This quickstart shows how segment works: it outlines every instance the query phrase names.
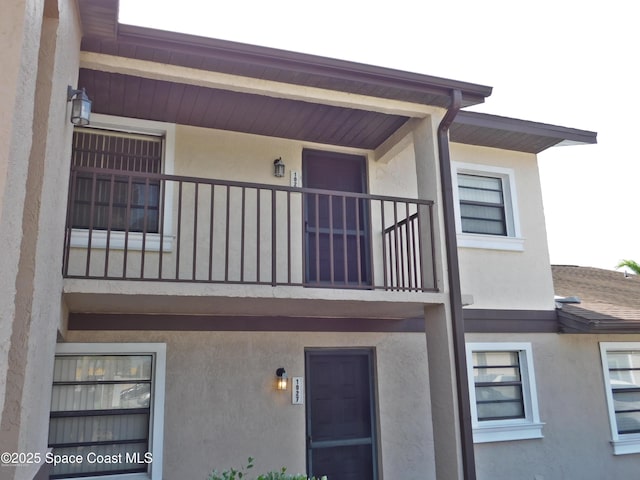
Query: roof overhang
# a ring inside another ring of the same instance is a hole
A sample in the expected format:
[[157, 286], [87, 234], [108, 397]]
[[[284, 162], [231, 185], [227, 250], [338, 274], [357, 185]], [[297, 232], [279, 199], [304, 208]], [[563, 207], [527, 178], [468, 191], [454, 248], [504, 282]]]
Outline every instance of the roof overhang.
[[[81, 48], [83, 53], [121, 59], [123, 64], [130, 61], [153, 63], [184, 71], [185, 75], [169, 79], [150, 76], [141, 70], [135, 73], [106, 69], [81, 63], [78, 84], [86, 89], [93, 101], [93, 112], [213, 128], [365, 149], [376, 149], [415, 114], [392, 107], [399, 104], [445, 108], [449, 105], [453, 89], [461, 91], [464, 106], [478, 105], [491, 93], [491, 87], [352, 62], [258, 46], [118, 23], [118, 0], [80, 0], [79, 4], [83, 33]], [[280, 92], [273, 93], [266, 91], [257, 93], [193, 83], [188, 76], [189, 72], [200, 72], [204, 75], [221, 75], [280, 85]], [[379, 104], [391, 106], [377, 110], [366, 105], [340, 105], [324, 99], [321, 92], [327, 92], [326, 98], [336, 95], [382, 100]], [[320, 92], [315, 98], [307, 99], [288, 95], [287, 88], [292, 91], [303, 88]]]
[[[395, 105], [448, 108], [453, 90], [462, 92], [462, 108], [481, 104], [493, 88], [481, 85], [318, 56], [118, 23], [119, 0], [79, 0], [83, 36], [81, 48], [85, 55], [96, 55], [144, 65], [153, 64], [184, 72], [169, 78], [151, 75], [142, 68], [134, 72], [103, 68], [81, 62], [78, 85], [86, 89], [93, 101], [93, 111], [99, 113], [213, 128], [363, 149], [375, 149], [384, 143], [411, 118], [425, 115]], [[551, 146], [566, 143], [595, 143], [595, 133], [470, 112], [459, 112], [451, 129], [451, 140], [456, 142], [537, 153]], [[233, 88], [215, 86], [194, 82], [189, 77], [190, 72], [199, 72], [203, 75], [223, 75], [281, 86], [279, 93], [239, 91]], [[370, 108], [366, 105], [343, 105], [330, 102], [321, 95], [308, 99], [282, 94], [287, 90], [304, 89], [358, 98], [381, 99], [389, 108]]]
[[561, 333], [614, 334], [625, 334], [640, 333], [640, 319], [620, 318], [616, 316], [608, 315], [573, 305], [565, 305], [560, 309], [558, 309], [558, 319]]
[[469, 111], [461, 111], [456, 117], [455, 121], [450, 130], [450, 139], [454, 142], [512, 150], [537, 154], [553, 146], [579, 144], [595, 144], [597, 140], [597, 133], [588, 131], [529, 121]]

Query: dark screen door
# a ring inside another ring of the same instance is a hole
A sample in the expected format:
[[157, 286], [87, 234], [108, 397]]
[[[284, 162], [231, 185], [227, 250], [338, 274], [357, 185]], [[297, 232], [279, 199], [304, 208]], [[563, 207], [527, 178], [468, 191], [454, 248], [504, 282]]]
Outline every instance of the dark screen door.
[[363, 156], [313, 150], [303, 150], [303, 181], [306, 188], [323, 191], [304, 194], [305, 256], [305, 280], [307, 284], [360, 287], [370, 285], [369, 215], [366, 200], [361, 198], [356, 198], [343, 193], [366, 193], [366, 162]]
[[377, 478], [373, 396], [372, 383], [372, 352], [368, 350], [311, 350], [306, 352], [307, 443], [307, 458], [309, 474], [318, 477], [325, 475], [331, 480], [373, 480]]

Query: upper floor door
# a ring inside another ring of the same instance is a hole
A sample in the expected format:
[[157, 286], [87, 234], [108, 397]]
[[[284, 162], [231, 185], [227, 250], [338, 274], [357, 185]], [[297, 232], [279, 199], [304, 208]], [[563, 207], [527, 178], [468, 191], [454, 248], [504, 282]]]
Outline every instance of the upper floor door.
[[306, 188], [317, 190], [304, 194], [305, 262], [305, 282], [309, 285], [320, 286], [367, 287], [371, 285], [371, 277], [369, 211], [367, 200], [357, 195], [367, 193], [366, 158], [363, 156], [314, 150], [303, 150], [303, 181]]

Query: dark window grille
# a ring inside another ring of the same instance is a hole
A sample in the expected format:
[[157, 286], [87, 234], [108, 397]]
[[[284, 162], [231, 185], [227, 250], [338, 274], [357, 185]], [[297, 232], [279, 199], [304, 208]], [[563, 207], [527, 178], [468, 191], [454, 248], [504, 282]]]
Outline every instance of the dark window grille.
[[160, 180], [132, 179], [125, 174], [130, 172], [160, 174], [162, 169], [162, 138], [156, 136], [121, 133], [90, 129], [75, 129], [73, 137], [72, 157], [71, 166], [104, 169], [105, 173], [78, 173], [75, 187], [72, 228], [157, 233], [159, 225]]
[[518, 351], [478, 351], [473, 353], [473, 368], [475, 388], [477, 418], [479, 422], [486, 421], [518, 419], [525, 418], [525, 410], [520, 360], [520, 355]]
[[462, 229], [466, 233], [487, 234], [504, 236], [508, 234], [507, 229], [503, 182], [501, 178], [459, 173], [458, 178], [458, 183]]
[[607, 356], [610, 382], [612, 393], [617, 430], [618, 434], [640, 434], [640, 351], [609, 351]]
[[[149, 450], [150, 421], [152, 401], [152, 379], [153, 355], [58, 355], [55, 359], [49, 431], [49, 444], [55, 455], [82, 455], [83, 463], [61, 463], [53, 467], [50, 478], [69, 478], [142, 472], [146, 472], [145, 455]], [[90, 458], [102, 458], [109, 457], [110, 462], [90, 462]]]

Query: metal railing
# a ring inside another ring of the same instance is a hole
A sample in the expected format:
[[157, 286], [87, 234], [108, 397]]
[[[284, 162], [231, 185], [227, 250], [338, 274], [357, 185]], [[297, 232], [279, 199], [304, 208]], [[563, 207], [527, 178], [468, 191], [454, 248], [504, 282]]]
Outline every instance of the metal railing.
[[413, 291], [433, 291], [437, 288], [434, 263], [433, 202], [415, 199], [159, 174], [129, 172], [74, 166], [71, 171], [62, 274], [68, 278], [194, 282], [240, 284], [305, 286]]

